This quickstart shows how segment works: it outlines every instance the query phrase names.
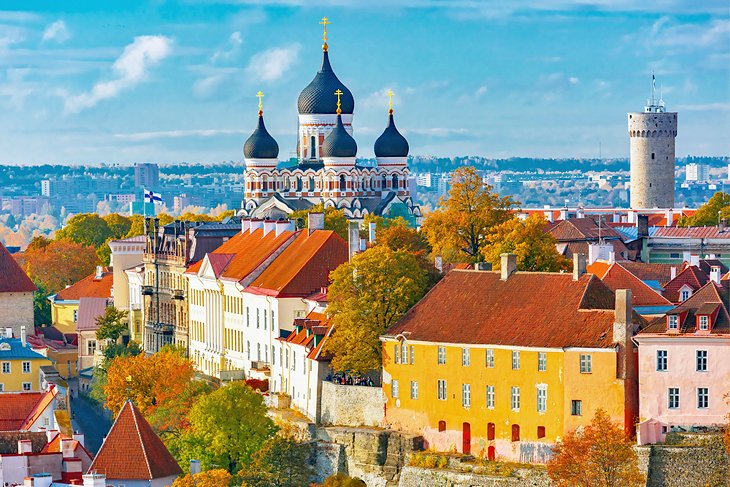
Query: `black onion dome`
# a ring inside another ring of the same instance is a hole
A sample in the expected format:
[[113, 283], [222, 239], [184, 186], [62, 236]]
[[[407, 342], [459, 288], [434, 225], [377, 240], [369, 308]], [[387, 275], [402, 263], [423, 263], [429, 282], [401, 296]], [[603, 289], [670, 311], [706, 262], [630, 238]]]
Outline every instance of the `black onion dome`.
[[393, 114], [390, 112], [388, 126], [375, 142], [374, 147], [375, 157], [407, 157], [409, 152], [409, 145], [406, 139], [397, 129], [394, 122]]
[[321, 157], [355, 157], [357, 152], [357, 146], [356, 142], [345, 129], [342, 120], [341, 115], [338, 114], [336, 127], [327, 135], [322, 144], [320, 152]]
[[339, 80], [333, 71], [329, 61], [328, 53], [326, 50], [323, 54], [323, 59], [321, 68], [312, 81], [300, 94], [298, 100], [298, 110], [299, 114], [335, 114], [337, 109], [337, 98], [335, 93], [338, 89], [342, 91], [341, 100], [341, 112], [347, 114], [352, 114], [354, 110], [354, 99], [352, 94], [348, 88]]
[[276, 141], [268, 132], [264, 124], [263, 115], [259, 115], [258, 125], [250, 137], [245, 141], [243, 152], [246, 159], [273, 159], [278, 157], [279, 147]]

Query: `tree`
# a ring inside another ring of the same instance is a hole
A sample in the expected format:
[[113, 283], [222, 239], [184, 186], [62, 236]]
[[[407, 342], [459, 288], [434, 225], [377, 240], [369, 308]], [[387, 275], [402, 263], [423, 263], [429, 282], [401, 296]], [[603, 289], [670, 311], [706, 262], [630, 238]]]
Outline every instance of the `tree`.
[[428, 279], [428, 289], [436, 284], [442, 276], [435, 266], [430, 257], [431, 248], [423, 233], [409, 226], [407, 221], [400, 217], [393, 219], [385, 219], [379, 230], [376, 223], [376, 245], [381, 245], [389, 248], [394, 251], [402, 251], [410, 253], [416, 257], [422, 269], [427, 273]]
[[406, 251], [395, 251], [385, 246], [377, 245], [351, 258], [350, 262], [340, 265], [331, 275], [332, 282], [328, 292], [328, 309], [334, 329], [332, 336], [326, 343], [326, 351], [333, 354], [332, 365], [335, 370], [341, 371], [345, 370], [365, 372], [382, 367], [380, 335], [402, 317], [404, 313], [426, 293], [428, 282], [428, 275], [419, 264], [417, 257]]
[[53, 294], [82, 279], [93, 272], [98, 261], [94, 248], [66, 240], [58, 240], [43, 246], [37, 246], [25, 252], [25, 269], [28, 275], [48, 293]]
[[523, 271], [556, 272], [569, 269], [571, 264], [567, 259], [557, 252], [556, 239], [549, 233], [545, 231], [546, 222], [540, 214], [533, 214], [524, 220], [514, 217], [495, 227], [487, 237], [482, 253], [486, 261], [492, 263], [494, 269], [500, 269], [502, 253], [514, 253], [517, 257], [517, 269]]
[[93, 212], [88, 214], [79, 214], [72, 217], [68, 220], [65, 226], [56, 232], [56, 240], [67, 239], [85, 245], [94, 247], [95, 249], [101, 246], [112, 234], [112, 233], [106, 221]]
[[102, 218], [106, 222], [110, 232], [110, 237], [113, 239], [121, 239], [125, 237], [131, 229], [132, 221], [130, 218], [114, 213], [110, 213]]
[[26, 252], [36, 252], [42, 250], [54, 241], [42, 235], [41, 236], [37, 236], [32, 239], [25, 251]]
[[357, 477], [353, 478], [343, 473], [339, 473], [329, 477], [321, 484], [319, 484], [319, 487], [367, 487], [367, 485], [364, 481]]
[[244, 468], [241, 476], [246, 487], [295, 487], [309, 485], [314, 472], [309, 462], [311, 451], [310, 445], [306, 443], [299, 443], [292, 439], [280, 435], [276, 435], [266, 441], [261, 449], [253, 453], [251, 463]]
[[598, 487], [610, 487], [619, 485], [628, 487], [644, 485], [645, 480], [638, 468], [638, 458], [632, 442], [625, 434], [621, 426], [612, 422], [604, 410], [599, 409], [590, 423], [581, 431], [575, 431], [567, 434], [564, 439], [553, 448], [554, 457], [547, 464], [548, 475], [556, 486]]
[[491, 230], [511, 217], [511, 209], [515, 204], [510, 197], [500, 197], [489, 185], [485, 185], [475, 168], [468, 166], [457, 169], [452, 176], [452, 186], [447, 199], [442, 199], [440, 203], [441, 207], [433, 212], [425, 219], [422, 229], [435, 254], [443, 257], [446, 262], [470, 261], [475, 262], [480, 259], [481, 251]]
[[33, 297], [34, 319], [34, 326], [46, 326], [51, 324], [51, 305], [48, 299], [50, 294], [46, 291], [41, 282], [35, 282], [37, 290], [34, 293]]
[[113, 306], [108, 306], [103, 315], [97, 317], [95, 321], [97, 326], [96, 337], [99, 340], [109, 340], [114, 343], [124, 334], [128, 331], [128, 312], [124, 310], [120, 310]]
[[130, 223], [130, 227], [125, 237], [126, 238], [137, 236], [144, 235], [144, 215], [133, 215], [129, 217]]
[[683, 217], [678, 221], [678, 225], [687, 227], [694, 226], [714, 226], [719, 224], [721, 219], [730, 219], [730, 194], [718, 190], [704, 205], [699, 207], [695, 214], [689, 217]]
[[348, 229], [349, 221], [345, 215], [343, 210], [330, 207], [325, 208], [323, 204], [319, 203], [306, 210], [298, 210], [293, 212], [289, 215], [289, 219], [293, 220], [297, 220], [301, 219], [303, 223], [303, 228], [308, 228], [308, 213], [320, 213], [324, 212], [324, 229], [334, 231], [344, 239], [348, 241]]
[[194, 474], [186, 474], [185, 476], [176, 478], [171, 487], [221, 487], [231, 485], [232, 475], [223, 469], [213, 469]]
[[277, 427], [267, 415], [262, 396], [241, 382], [234, 382], [197, 398], [188, 416], [189, 426], [176, 438], [168, 444], [171, 451], [181, 465], [187, 465], [191, 459], [200, 459], [203, 469], [220, 466], [235, 474], [251, 462], [253, 455], [262, 447], [266, 440], [276, 433]]

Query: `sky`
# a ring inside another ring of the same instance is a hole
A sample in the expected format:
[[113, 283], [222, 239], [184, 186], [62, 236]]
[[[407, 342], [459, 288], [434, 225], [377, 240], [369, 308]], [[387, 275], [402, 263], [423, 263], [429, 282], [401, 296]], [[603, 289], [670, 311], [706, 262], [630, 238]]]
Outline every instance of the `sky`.
[[409, 141], [413, 155], [508, 157], [628, 157], [627, 112], [643, 110], [654, 73], [668, 110], [680, 112], [676, 155], [730, 155], [730, 4], [725, 0], [521, 0], [499, 1], [453, 0], [329, 0], [91, 1], [2, 1], [0, 13], [0, 164], [79, 163], [211, 163], [242, 160], [242, 145], [255, 126], [259, 89], [264, 92], [265, 123], [280, 145], [280, 159], [287, 159], [296, 148], [297, 95], [311, 80], [321, 64], [321, 17], [329, 17], [330, 60], [337, 75], [352, 90], [355, 100], [354, 134], [362, 157], [371, 157], [373, 143], [386, 124], [389, 88], [394, 91], [396, 124]]

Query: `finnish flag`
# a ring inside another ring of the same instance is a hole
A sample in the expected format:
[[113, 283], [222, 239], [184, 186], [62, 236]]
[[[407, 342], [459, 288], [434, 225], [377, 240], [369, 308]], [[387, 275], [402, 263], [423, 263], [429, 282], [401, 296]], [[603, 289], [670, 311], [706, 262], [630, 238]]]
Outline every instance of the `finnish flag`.
[[160, 193], [156, 193], [152, 191], [144, 190], [144, 198], [145, 202], [151, 202], [155, 204], [162, 204], [163, 202], [162, 197]]

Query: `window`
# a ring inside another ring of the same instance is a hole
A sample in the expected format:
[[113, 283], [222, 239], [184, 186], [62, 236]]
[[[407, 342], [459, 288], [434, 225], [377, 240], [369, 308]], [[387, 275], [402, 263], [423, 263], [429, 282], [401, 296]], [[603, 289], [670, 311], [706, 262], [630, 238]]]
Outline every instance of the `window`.
[[546, 352], [538, 352], [538, 371], [546, 371]]
[[446, 362], [446, 351], [445, 347], [439, 346], [438, 349], [438, 364], [445, 364]]
[[275, 330], [275, 312], [272, 310], [270, 314], [271, 314], [271, 329], [274, 330]]
[[657, 350], [656, 369], [658, 371], [667, 371], [667, 362], [668, 352], [665, 350]]
[[265, 310], [263, 314], [263, 329], [266, 330], [267, 328], [267, 317], [268, 315]]
[[470, 384], [462, 384], [462, 405], [465, 409], [470, 407]]
[[22, 385], [22, 390], [25, 391], [31, 391], [32, 387], [32, 384], [29, 382], [23, 382]]
[[414, 346], [412, 345], [410, 345], [409, 349], [410, 353], [409, 358], [409, 362], [412, 366], [414, 363]]
[[444, 432], [446, 429], [446, 422], [442, 420], [441, 419], [438, 423], [438, 431], [440, 432]]
[[97, 341], [92, 339], [87, 341], [87, 355], [94, 355], [96, 351], [97, 345]]
[[516, 424], [512, 424], [512, 441], [515, 442], [520, 441], [520, 426]]
[[705, 331], [709, 329], [709, 316], [703, 315], [699, 317], [699, 329]]
[[2, 372], [3, 374], [7, 374], [11, 373], [11, 363], [9, 362], [2, 362]]
[[403, 364], [407, 364], [408, 362], [408, 350], [405, 342], [404, 340], [401, 344], [401, 363]]
[[418, 385], [417, 381], [411, 381], [410, 384], [410, 398], [413, 399], [418, 399]]
[[285, 368], [289, 369], [289, 349], [287, 349], [285, 353]]
[[400, 353], [400, 348], [398, 344], [395, 344], [394, 347], [394, 363], [397, 364], [400, 362], [399, 357]]
[[678, 327], [678, 316], [676, 315], [672, 315], [668, 316], [668, 328], [671, 330], [676, 330]]
[[469, 366], [470, 364], [470, 349], [468, 348], [462, 348], [462, 366]]
[[250, 325], [250, 309], [247, 305], [246, 310], [246, 326], [249, 327]]
[[295, 351], [292, 351], [292, 363], [291, 370], [294, 371], [296, 370], [296, 361], [297, 355]]
[[576, 416], [582, 416], [582, 401], [580, 400], [572, 400], [571, 403], [571, 415]]
[[260, 328], [260, 310], [258, 307], [256, 310], [256, 327], [257, 329]]
[[25, 373], [30, 373], [31, 371], [31, 362], [29, 361], [26, 361], [22, 362], [22, 372]]
[[512, 351], [512, 369], [515, 370], [519, 370], [520, 368], [520, 352], [518, 351]]
[[492, 349], [487, 349], [486, 352], [486, 367], [489, 368], [494, 368], [494, 350]]
[[261, 361], [261, 344], [259, 343], [257, 343], [257, 361]]
[[0, 383], [0, 392], [3, 392], [4, 390], [4, 384]]
[[73, 322], [76, 323], [77, 323], [78, 319], [78, 311], [79, 310], [75, 309], [73, 311]]
[[709, 404], [709, 389], [705, 387], [701, 388], [697, 388], [697, 408], [702, 408], [700, 409], [708, 408]]
[[[251, 358], [251, 352], [250, 345], [250, 341], [247, 341], [246, 344], [247, 355], [247, 359], [250, 360]], [[288, 354], [288, 351], [287, 352]]]
[[592, 358], [590, 354], [580, 354], [580, 373], [586, 374], [592, 372]]
[[520, 407], [520, 388], [514, 385], [511, 389], [511, 406], [512, 410], [517, 411], [519, 411]]
[[668, 388], [668, 407], [671, 409], [676, 409], [680, 407], [680, 392], [679, 388]]
[[696, 370], [701, 372], [707, 371], [708, 359], [708, 350], [696, 350]]
[[494, 409], [495, 397], [495, 393], [494, 386], [492, 385], [487, 385], [486, 390], [486, 402], [487, 408], [492, 409]]
[[446, 393], [447, 395], [446, 386], [447, 388], [446, 380], [443, 380], [439, 379], [437, 383], [437, 394], [438, 400], [446, 400]]
[[393, 380], [392, 383], [392, 397], [394, 398], [398, 398], [399, 396], [399, 384], [398, 380]]
[[537, 389], [537, 411], [540, 413], [545, 413], [547, 406], [547, 385], [539, 385]]
[[686, 289], [681, 291], [681, 301], [684, 301], [688, 299], [691, 295], [691, 291]]
[[546, 436], [545, 431], [545, 426], [538, 426], [537, 429], [537, 438], [540, 439], [544, 438]]
[[271, 345], [271, 365], [274, 366], [275, 364], [275, 349], [274, 345]]

